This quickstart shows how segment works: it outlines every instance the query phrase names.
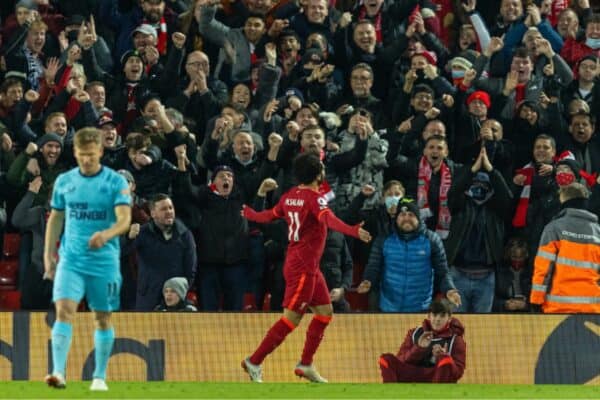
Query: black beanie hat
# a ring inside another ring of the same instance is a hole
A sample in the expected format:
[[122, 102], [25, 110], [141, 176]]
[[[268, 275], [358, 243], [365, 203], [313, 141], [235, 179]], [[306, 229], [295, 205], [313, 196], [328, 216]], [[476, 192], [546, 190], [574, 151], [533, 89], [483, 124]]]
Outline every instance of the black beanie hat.
[[560, 165], [565, 165], [569, 167], [574, 174], [577, 181], [578, 180], [580, 179], [580, 173], [581, 167], [579, 163], [575, 160], [574, 159], [570, 159], [564, 158], [566, 159], [559, 160], [556, 164], [557, 168]]
[[234, 175], [234, 171], [233, 170], [230, 166], [226, 165], [218, 165], [214, 170], [211, 177], [211, 181], [214, 181], [218, 173], [222, 171], [226, 171], [229, 172]]
[[410, 212], [414, 214], [417, 218], [418, 219], [420, 219], [420, 211], [416, 201], [410, 199], [404, 198], [398, 203], [397, 208], [397, 214], [401, 212]]

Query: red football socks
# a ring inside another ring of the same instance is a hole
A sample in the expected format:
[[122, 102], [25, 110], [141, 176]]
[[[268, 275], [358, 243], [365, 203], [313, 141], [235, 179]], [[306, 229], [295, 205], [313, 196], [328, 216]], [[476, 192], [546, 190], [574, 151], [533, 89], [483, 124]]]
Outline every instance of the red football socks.
[[331, 316], [315, 315], [310, 324], [307, 331], [305, 344], [301, 359], [301, 364], [306, 365], [312, 365], [313, 357], [318, 347], [324, 336], [324, 330], [326, 329], [332, 318]]
[[281, 344], [287, 335], [295, 329], [295, 325], [285, 317], [281, 317], [269, 330], [257, 349], [250, 357], [250, 362], [256, 365], [260, 365], [266, 357], [269, 354]]

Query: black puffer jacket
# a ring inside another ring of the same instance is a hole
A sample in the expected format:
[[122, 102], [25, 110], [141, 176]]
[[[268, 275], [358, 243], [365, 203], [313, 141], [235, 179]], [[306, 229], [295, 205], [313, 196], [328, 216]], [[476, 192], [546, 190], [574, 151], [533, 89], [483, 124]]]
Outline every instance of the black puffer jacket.
[[209, 186], [196, 187], [192, 185], [189, 173], [182, 179], [178, 179], [174, 188], [174, 192], [180, 207], [185, 207], [188, 211], [193, 210], [200, 213], [202, 217], [202, 222], [198, 227], [196, 241], [198, 248], [198, 258], [201, 268], [203, 264], [233, 265], [246, 261], [248, 257], [248, 222], [239, 214], [244, 202], [241, 192], [235, 182], [231, 194], [225, 197], [213, 192]]
[[320, 264], [320, 268], [325, 278], [327, 285], [330, 290], [334, 288], [340, 288], [349, 289], [352, 283], [352, 273], [353, 267], [352, 258], [348, 247], [344, 235], [333, 230], [329, 230], [326, 240], [324, 251], [321, 258]]

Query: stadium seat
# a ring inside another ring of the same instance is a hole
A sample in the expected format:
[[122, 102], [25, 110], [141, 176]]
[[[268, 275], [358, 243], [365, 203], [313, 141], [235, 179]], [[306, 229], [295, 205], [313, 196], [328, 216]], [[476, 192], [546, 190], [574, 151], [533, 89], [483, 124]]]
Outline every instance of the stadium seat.
[[265, 293], [263, 301], [262, 311], [268, 311], [272, 310], [270, 308], [271, 297], [272, 299], [271, 293], [267, 293], [269, 292]]
[[257, 309], [256, 301], [255, 297], [253, 293], [246, 293], [244, 294], [243, 305], [243, 311], [256, 311]]
[[13, 310], [19, 310], [21, 301], [20, 302], [21, 295], [20, 291], [15, 290], [11, 290], [7, 291], [0, 290], [0, 310], [4, 310], [8, 311]]
[[18, 233], [5, 233], [3, 239], [3, 256], [6, 258], [17, 258], [19, 253], [20, 240], [21, 238]]
[[0, 260], [0, 287], [11, 290], [16, 289], [17, 284], [18, 280], [18, 260], [14, 259], [10, 260]]
[[186, 296], [186, 299], [194, 306], [199, 309], [198, 306], [198, 297], [195, 291], [189, 291]]

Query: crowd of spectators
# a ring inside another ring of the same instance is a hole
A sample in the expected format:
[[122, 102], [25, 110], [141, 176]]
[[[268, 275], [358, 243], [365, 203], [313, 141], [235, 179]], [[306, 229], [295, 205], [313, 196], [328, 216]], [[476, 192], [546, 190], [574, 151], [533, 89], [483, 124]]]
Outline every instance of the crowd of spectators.
[[600, 215], [600, 147], [596, 117], [600, 115], [600, 6], [587, 0], [17, 0], [3, 0], [0, 5], [0, 196], [2, 231], [21, 234], [18, 285], [24, 309], [50, 308], [51, 283], [43, 280], [43, 238], [53, 183], [59, 174], [75, 166], [72, 137], [82, 127], [97, 127], [104, 134], [103, 164], [122, 173], [134, 193], [133, 224], [121, 241], [122, 310], [196, 310], [186, 298], [189, 289], [199, 310], [240, 310], [247, 306], [261, 309], [266, 292], [271, 296], [270, 309], [280, 309], [284, 286], [282, 268], [288, 236], [284, 221], [262, 226], [249, 223], [239, 214], [244, 203], [258, 210], [269, 208], [295, 183], [291, 169], [294, 156], [304, 151], [319, 154], [327, 170], [321, 190], [330, 207], [348, 223], [363, 222], [376, 240], [371, 244], [358, 243], [330, 231], [321, 265], [337, 312], [351, 310], [347, 300], [352, 292], [369, 293], [369, 310], [424, 311], [437, 293], [444, 293], [464, 312], [528, 312], [534, 260], [544, 228], [560, 211], [558, 189], [576, 181], [589, 191], [588, 211]]

